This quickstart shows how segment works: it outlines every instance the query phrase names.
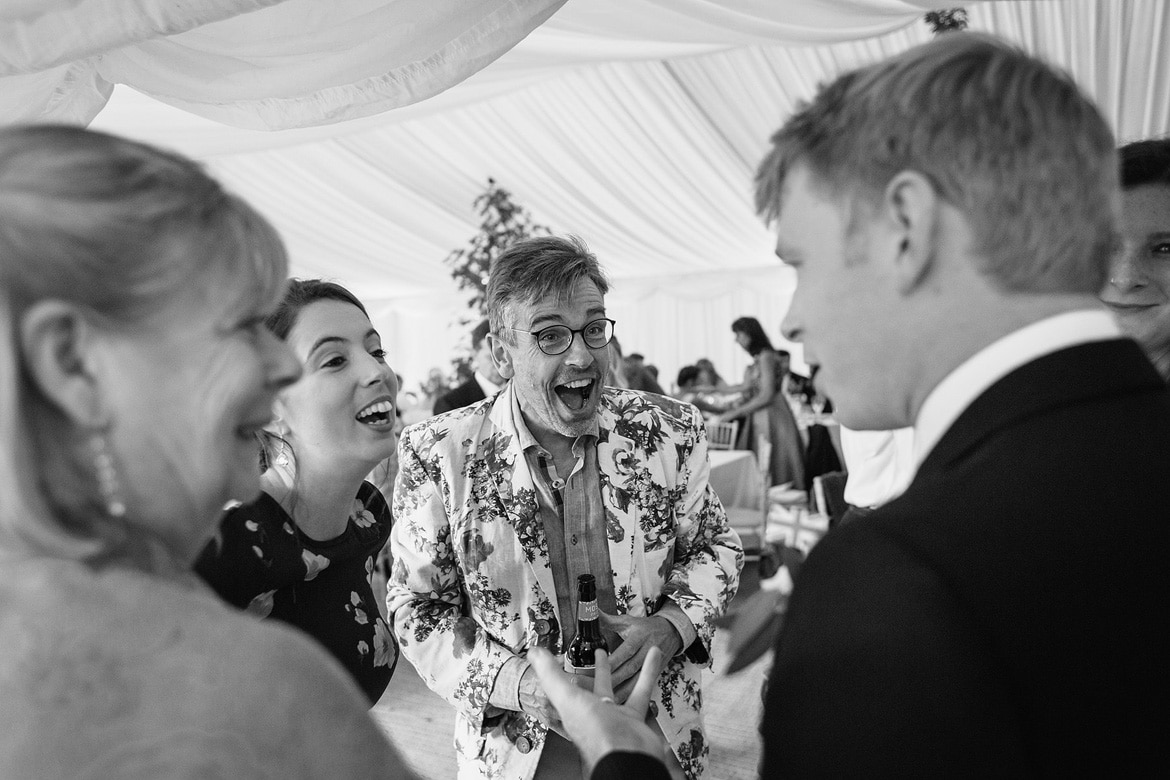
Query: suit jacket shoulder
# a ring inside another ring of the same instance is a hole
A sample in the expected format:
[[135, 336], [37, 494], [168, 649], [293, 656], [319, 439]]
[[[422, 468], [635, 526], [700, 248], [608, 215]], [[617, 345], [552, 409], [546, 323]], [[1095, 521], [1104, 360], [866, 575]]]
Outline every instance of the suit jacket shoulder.
[[[978, 397], [937, 443], [904, 495], [863, 519], [828, 533], [803, 567], [779, 643], [765, 720], [765, 775], [829, 768], [838, 773], [914, 770], [929, 775], [957, 766], [994, 774], [1141, 773], [1168, 760], [1166, 745], [1151, 724], [1170, 720], [1170, 689], [1164, 676], [1151, 676], [1170, 599], [1162, 562], [1170, 542], [1162, 485], [1170, 465], [1170, 396], [1135, 343], [1111, 340], [1061, 350], [1017, 369]], [[831, 757], [817, 757], [816, 734], [834, 733]]]

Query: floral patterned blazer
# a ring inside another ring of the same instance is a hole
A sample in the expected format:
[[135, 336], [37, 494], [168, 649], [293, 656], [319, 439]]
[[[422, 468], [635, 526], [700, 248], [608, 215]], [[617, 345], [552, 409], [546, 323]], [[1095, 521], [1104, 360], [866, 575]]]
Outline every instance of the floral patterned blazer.
[[[538, 644], [538, 625], [557, 618], [553, 575], [531, 475], [512, 426], [512, 395], [510, 385], [494, 398], [411, 426], [403, 432], [393, 506], [397, 520], [391, 539], [394, 562], [387, 602], [401, 649], [430, 687], [458, 709], [455, 739], [461, 778], [531, 779], [534, 774], [547, 730], [535, 719], [488, 704], [493, 683], [504, 661]], [[705, 428], [695, 407], [660, 396], [606, 387], [599, 409], [598, 463], [618, 612], [635, 616], [652, 615], [667, 597], [678, 603], [698, 631], [695, 645], [667, 663], [653, 697], [652, 711], [689, 778], [701, 776], [708, 751], [701, 722], [700, 663], [709, 665], [714, 623], [736, 591], [744, 554], [738, 537], [728, 525], [724, 509], [708, 483], [709, 469]]]

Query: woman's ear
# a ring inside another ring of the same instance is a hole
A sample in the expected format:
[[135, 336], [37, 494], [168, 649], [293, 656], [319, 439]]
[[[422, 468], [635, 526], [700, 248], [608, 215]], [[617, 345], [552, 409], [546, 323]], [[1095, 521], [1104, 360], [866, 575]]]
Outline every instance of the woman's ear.
[[492, 333], [488, 333], [486, 337], [488, 341], [488, 345], [493, 361], [500, 376], [506, 379], [511, 379], [515, 374], [511, 354], [501, 339]]
[[109, 412], [103, 396], [96, 350], [100, 349], [99, 335], [81, 307], [65, 301], [50, 299], [37, 302], [24, 312], [19, 321], [19, 336], [25, 364], [40, 392], [76, 425], [86, 429], [103, 428], [109, 423]]

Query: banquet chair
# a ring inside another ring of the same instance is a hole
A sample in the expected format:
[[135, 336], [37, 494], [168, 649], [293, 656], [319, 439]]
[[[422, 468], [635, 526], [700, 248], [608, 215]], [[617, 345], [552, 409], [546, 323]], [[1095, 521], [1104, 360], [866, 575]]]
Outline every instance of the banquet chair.
[[739, 426], [739, 421], [731, 421], [727, 422], [710, 422], [706, 424], [708, 439], [708, 447], [712, 450], [730, 450], [734, 448]]

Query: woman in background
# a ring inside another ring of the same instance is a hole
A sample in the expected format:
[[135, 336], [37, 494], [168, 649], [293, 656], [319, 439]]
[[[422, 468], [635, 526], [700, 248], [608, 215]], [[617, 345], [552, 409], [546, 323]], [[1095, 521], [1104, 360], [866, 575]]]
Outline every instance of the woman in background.
[[300, 628], [320, 642], [350, 672], [373, 706], [388, 685], [399, 654], [370, 584], [375, 562], [389, 536], [392, 514], [380, 490], [363, 478], [392, 453], [396, 445], [394, 403], [398, 388], [394, 371], [387, 365], [380, 339], [360, 301], [341, 285], [317, 280], [293, 280], [267, 327], [290, 346], [302, 365], [302, 379], [280, 393], [274, 407], [275, 417], [264, 433], [262, 492], [256, 500], [226, 512], [217, 535], [199, 557], [195, 570], [228, 602], [262, 617], [272, 617]]
[[229, 499], [252, 500], [258, 492], [255, 433], [270, 421], [274, 396], [301, 371], [291, 352], [262, 325], [280, 297], [288, 267], [283, 245], [264, 219], [185, 159], [136, 143], [70, 126], [0, 129], [0, 541], [0, 778], [311, 777], [402, 777], [406, 770], [368, 715], [362, 693], [330, 656], [298, 632], [231, 611], [189, 571]]
[[737, 343], [755, 359], [745, 370], [744, 383], [727, 391], [739, 390], [743, 398], [737, 406], [718, 416], [717, 421], [741, 420], [740, 442], [756, 453], [773, 486], [788, 483], [797, 488], [806, 489], [803, 444], [795, 418], [781, 389], [784, 368], [776, 352], [758, 320], [752, 317], [740, 317], [731, 324]]
[[695, 389], [701, 392], [724, 391], [728, 388], [728, 384], [718, 373], [710, 359], [706, 358], [700, 358], [694, 364], [699, 372], [695, 382]]

